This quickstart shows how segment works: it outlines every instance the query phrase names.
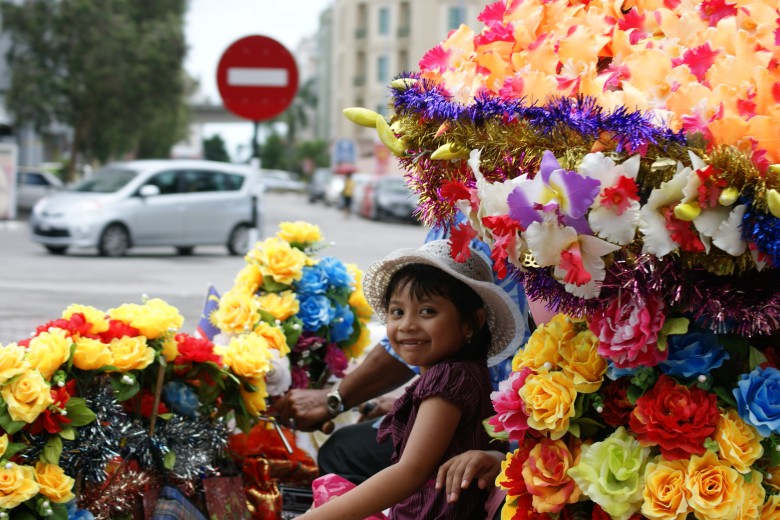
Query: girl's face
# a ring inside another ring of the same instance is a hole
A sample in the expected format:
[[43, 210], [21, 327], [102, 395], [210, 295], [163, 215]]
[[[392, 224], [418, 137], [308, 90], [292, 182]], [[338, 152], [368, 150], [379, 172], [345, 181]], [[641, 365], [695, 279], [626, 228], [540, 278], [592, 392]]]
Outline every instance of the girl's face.
[[393, 349], [407, 364], [420, 367], [422, 373], [440, 361], [452, 356], [464, 346], [473, 333], [472, 326], [462, 319], [452, 301], [440, 295], [424, 296], [419, 301], [409, 292], [409, 283], [402, 283], [391, 295], [387, 312], [387, 334]]

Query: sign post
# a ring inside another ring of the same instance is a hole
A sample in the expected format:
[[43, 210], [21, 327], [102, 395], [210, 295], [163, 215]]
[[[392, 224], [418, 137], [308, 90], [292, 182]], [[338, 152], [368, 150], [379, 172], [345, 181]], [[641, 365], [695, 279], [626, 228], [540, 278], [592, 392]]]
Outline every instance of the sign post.
[[[260, 121], [270, 120], [285, 111], [292, 103], [298, 88], [298, 70], [294, 57], [281, 43], [269, 37], [258, 35], [252, 35], [240, 39], [231, 44], [223, 53], [217, 66], [217, 83], [219, 92], [226, 109], [238, 116], [254, 122], [254, 130], [252, 144], [252, 155], [255, 162], [259, 161], [259, 150], [257, 140]], [[253, 197], [253, 233], [250, 233], [250, 244], [255, 242], [258, 231], [258, 223], [257, 197]]]

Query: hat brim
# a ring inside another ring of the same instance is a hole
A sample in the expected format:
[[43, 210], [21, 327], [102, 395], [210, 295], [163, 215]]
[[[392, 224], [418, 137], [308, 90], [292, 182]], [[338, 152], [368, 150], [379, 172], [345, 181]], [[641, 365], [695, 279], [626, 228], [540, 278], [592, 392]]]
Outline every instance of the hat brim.
[[526, 325], [517, 306], [506, 292], [493, 282], [477, 281], [456, 271], [444, 262], [417, 249], [398, 249], [382, 260], [370, 265], [364, 274], [363, 283], [363, 291], [367, 301], [381, 321], [385, 324], [387, 317], [383, 302], [385, 292], [391, 278], [401, 268], [410, 264], [427, 264], [438, 268], [469, 286], [481, 297], [484, 303], [492, 339], [488, 355], [488, 366], [493, 366], [513, 355], [519, 348], [526, 332]]

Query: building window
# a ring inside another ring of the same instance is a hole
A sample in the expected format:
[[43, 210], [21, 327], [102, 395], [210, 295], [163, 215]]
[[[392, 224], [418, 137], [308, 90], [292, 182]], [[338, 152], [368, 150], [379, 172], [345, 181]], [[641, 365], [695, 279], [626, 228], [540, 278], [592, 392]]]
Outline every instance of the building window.
[[379, 24], [378, 31], [380, 35], [388, 35], [390, 32], [390, 9], [387, 7], [381, 7], [379, 10], [379, 15], [378, 22]]
[[398, 67], [400, 72], [408, 71], [410, 70], [409, 59], [409, 53], [405, 50], [401, 50], [398, 54]]
[[450, 7], [448, 11], [448, 31], [451, 30], [458, 29], [461, 24], [465, 23], [465, 7]]
[[377, 62], [377, 81], [381, 83], [387, 83], [389, 80], [389, 61], [387, 55], [383, 55], [378, 57]]

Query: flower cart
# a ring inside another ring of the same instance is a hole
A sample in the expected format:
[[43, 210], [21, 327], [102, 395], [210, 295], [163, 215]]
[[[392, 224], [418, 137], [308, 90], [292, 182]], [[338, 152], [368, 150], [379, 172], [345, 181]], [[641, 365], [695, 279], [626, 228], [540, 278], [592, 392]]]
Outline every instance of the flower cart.
[[470, 218], [452, 232], [452, 257], [462, 256], [470, 239], [477, 236], [491, 245], [493, 259], [504, 275], [520, 277], [530, 298], [558, 315], [540, 326], [513, 362], [514, 371], [493, 396], [496, 415], [484, 424], [494, 436], [516, 441], [519, 448], [508, 454], [496, 483], [508, 491], [503, 518], [780, 519], [780, 391], [780, 333], [780, 15], [776, 1], [644, 1], [507, 0], [490, 3], [480, 15], [481, 31], [462, 25], [421, 59], [418, 71], [404, 74], [391, 82], [392, 112], [388, 118], [357, 106], [343, 111], [354, 123], [372, 127], [405, 167], [407, 183], [420, 195], [420, 216], [429, 224], [447, 221], [459, 210]]

